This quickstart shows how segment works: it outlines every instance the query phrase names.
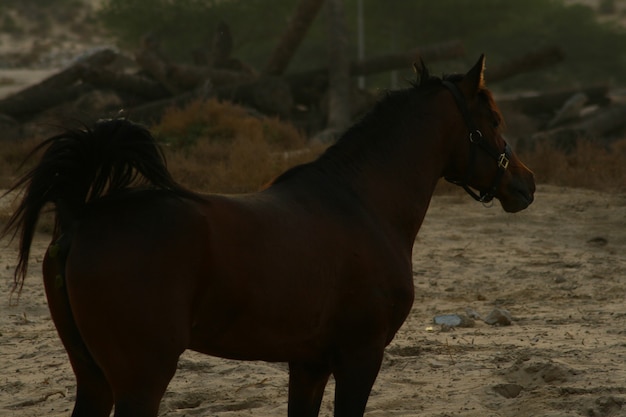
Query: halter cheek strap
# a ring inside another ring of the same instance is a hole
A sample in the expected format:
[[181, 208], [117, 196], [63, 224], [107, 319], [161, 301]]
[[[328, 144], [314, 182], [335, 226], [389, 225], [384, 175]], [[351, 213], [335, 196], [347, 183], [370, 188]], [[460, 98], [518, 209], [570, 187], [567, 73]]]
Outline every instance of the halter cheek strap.
[[[506, 141], [502, 152], [497, 151], [492, 145], [485, 141], [481, 131], [476, 126], [470, 115], [465, 99], [456, 84], [449, 81], [442, 81], [443, 85], [451, 92], [464, 119], [469, 132], [470, 152], [467, 171], [463, 180], [457, 180], [446, 177], [445, 179], [450, 182], [460, 186], [472, 197], [476, 200], [483, 203], [489, 203], [494, 198], [502, 178], [508, 167], [511, 154], [511, 149]], [[479, 195], [468, 185], [474, 173], [477, 149], [479, 148], [493, 158], [497, 164], [497, 171], [491, 186], [486, 190], [479, 190]]]

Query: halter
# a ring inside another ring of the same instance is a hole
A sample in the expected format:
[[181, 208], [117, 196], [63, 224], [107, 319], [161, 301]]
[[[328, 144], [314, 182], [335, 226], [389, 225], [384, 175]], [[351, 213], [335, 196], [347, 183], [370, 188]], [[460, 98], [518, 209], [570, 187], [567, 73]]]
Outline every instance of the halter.
[[[472, 197], [477, 201], [484, 203], [488, 203], [492, 201], [502, 178], [508, 167], [511, 154], [511, 149], [506, 141], [502, 152], [497, 151], [492, 145], [485, 141], [481, 131], [477, 128], [470, 116], [468, 108], [465, 99], [456, 84], [449, 81], [442, 81], [443, 85], [451, 92], [464, 119], [469, 132], [470, 150], [470, 155], [468, 168], [464, 179], [460, 181], [451, 179], [446, 177], [447, 181], [460, 186]], [[491, 186], [488, 190], [479, 190], [480, 194], [476, 193], [468, 184], [473, 174], [476, 156], [476, 151], [479, 147], [497, 162], [497, 170]]]

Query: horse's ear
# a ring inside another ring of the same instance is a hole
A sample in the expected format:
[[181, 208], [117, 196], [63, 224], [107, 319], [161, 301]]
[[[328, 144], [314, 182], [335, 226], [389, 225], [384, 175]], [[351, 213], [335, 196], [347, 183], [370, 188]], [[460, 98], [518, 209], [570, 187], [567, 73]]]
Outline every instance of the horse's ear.
[[484, 75], [485, 65], [485, 56], [486, 55], [482, 54], [475, 65], [467, 72], [460, 83], [460, 87], [467, 97], [473, 97], [477, 94], [479, 90], [485, 87]]
[[426, 82], [430, 77], [429, 73], [422, 58], [420, 58], [420, 62], [419, 65], [416, 63], [413, 64], [414, 71], [417, 75], [417, 80], [416, 84], [421, 86], [425, 84]]

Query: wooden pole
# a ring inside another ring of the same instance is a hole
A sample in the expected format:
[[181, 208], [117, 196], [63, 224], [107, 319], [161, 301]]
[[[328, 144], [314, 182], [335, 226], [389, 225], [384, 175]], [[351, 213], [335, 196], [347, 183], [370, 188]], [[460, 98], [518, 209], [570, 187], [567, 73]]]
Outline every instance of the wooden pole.
[[350, 102], [351, 88], [350, 63], [348, 49], [349, 44], [348, 39], [347, 26], [345, 17], [344, 0], [326, 0], [328, 23], [329, 77], [328, 102], [329, 109], [328, 114], [327, 128], [337, 131], [342, 131], [348, 127], [351, 121], [351, 109]]

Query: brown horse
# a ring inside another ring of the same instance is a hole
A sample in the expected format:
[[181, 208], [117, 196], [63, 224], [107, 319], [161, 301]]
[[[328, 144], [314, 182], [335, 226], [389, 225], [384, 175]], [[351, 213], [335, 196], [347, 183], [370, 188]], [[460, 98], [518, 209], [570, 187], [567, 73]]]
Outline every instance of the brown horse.
[[44, 259], [43, 276], [51, 314], [77, 378], [77, 393], [73, 416], [108, 416], [114, 407], [116, 417], [157, 416], [160, 401], [176, 369], [179, 356], [187, 349], [225, 358], [289, 362], [288, 416], [317, 416], [328, 376], [336, 378], [335, 416], [362, 416], [384, 353], [414, 303], [411, 249], [440, 176], [464, 186], [476, 199], [485, 202], [497, 197], [506, 212], [524, 210], [533, 200], [534, 178], [501, 138], [501, 115], [483, 81], [484, 57], [467, 74], [431, 78], [422, 64], [420, 82], [402, 91], [391, 92], [316, 161], [289, 170], [260, 192], [241, 195], [198, 195], [179, 186], [170, 177], [161, 154], [148, 131], [125, 120], [101, 121], [92, 129], [70, 131], [44, 141], [42, 161], [14, 186], [26, 186], [25, 196], [3, 233], [20, 233], [21, 242], [16, 284], [21, 290], [36, 222], [43, 205], [51, 201], [56, 209], [56, 232]]

